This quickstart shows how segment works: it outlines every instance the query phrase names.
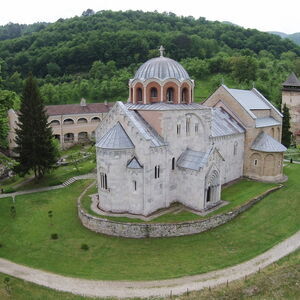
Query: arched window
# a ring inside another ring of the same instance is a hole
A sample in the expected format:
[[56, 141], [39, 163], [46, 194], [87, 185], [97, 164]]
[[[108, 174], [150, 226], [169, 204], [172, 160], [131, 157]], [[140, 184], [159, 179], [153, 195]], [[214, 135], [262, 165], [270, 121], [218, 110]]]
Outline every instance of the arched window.
[[106, 173], [100, 173], [100, 188], [104, 190], [107, 190], [108, 188], [107, 181], [107, 177]]
[[174, 100], [174, 89], [171, 87], [170, 86], [167, 90], [167, 95], [166, 93], [167, 99], [168, 102], [173, 102]]
[[51, 126], [59, 126], [60, 125], [60, 121], [58, 120], [52, 120], [50, 123]]
[[64, 125], [70, 125], [74, 124], [74, 123], [73, 119], [67, 118], [69, 119], [65, 119], [63, 122]]
[[182, 89], [181, 98], [181, 102], [184, 103], [188, 102], [188, 90], [186, 87]]
[[100, 118], [98, 117], [93, 117], [91, 120], [92, 123], [95, 123], [100, 122]]
[[189, 135], [190, 131], [190, 120], [189, 116], [186, 120], [186, 134]]
[[271, 130], [271, 134], [274, 139], [275, 136], [275, 129], [273, 127]]
[[172, 170], [175, 170], [175, 157], [173, 157], [172, 160]]
[[156, 98], [158, 93], [157, 94], [157, 89], [158, 88], [152, 87], [150, 91], [150, 94], [152, 98]]
[[181, 124], [177, 124], [177, 135], [180, 135], [181, 131]]
[[142, 102], [143, 100], [143, 93], [141, 88], [138, 88], [137, 91], [137, 98], [138, 102]]
[[77, 122], [77, 124], [82, 124], [87, 123], [87, 119], [85, 118], [79, 118]]
[[64, 142], [66, 143], [70, 143], [74, 142], [74, 134], [72, 133], [68, 133], [64, 135]]
[[155, 167], [155, 177], [154, 175], [155, 179], [156, 179], [160, 177], [160, 166], [158, 165], [156, 166]]
[[78, 141], [80, 142], [84, 142], [88, 140], [88, 133], [86, 132], [80, 132], [78, 135]]

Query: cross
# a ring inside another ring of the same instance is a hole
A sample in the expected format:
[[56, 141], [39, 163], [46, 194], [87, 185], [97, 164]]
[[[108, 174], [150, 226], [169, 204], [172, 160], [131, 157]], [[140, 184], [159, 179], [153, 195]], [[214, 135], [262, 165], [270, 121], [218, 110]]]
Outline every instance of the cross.
[[165, 48], [161, 45], [159, 49], [160, 52], [160, 56], [163, 57], [164, 55]]

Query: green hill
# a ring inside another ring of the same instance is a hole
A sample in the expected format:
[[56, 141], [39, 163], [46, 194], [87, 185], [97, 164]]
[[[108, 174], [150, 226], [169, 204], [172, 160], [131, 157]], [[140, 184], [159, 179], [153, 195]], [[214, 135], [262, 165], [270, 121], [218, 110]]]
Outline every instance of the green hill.
[[281, 38], [285, 38], [290, 40], [299, 45], [300, 45], [300, 32], [295, 33], [291, 34], [282, 33], [282, 32], [271, 31], [268, 33], [272, 33], [272, 34], [280, 36]]

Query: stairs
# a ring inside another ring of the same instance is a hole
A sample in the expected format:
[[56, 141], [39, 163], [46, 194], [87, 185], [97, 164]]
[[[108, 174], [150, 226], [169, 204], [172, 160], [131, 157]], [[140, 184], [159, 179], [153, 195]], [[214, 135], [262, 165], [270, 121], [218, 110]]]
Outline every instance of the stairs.
[[71, 184], [76, 181], [76, 178], [73, 177], [69, 179], [62, 184], [62, 186], [66, 187], [67, 186]]

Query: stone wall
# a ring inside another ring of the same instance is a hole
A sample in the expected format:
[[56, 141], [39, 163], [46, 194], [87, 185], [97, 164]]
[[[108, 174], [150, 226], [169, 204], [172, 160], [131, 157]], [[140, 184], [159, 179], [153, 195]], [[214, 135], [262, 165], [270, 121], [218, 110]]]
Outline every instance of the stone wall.
[[250, 200], [246, 203], [234, 209], [230, 212], [225, 213], [213, 216], [207, 219], [176, 223], [153, 223], [149, 224], [141, 223], [131, 223], [119, 222], [93, 216], [84, 211], [81, 207], [81, 196], [78, 200], [78, 215], [83, 225], [87, 228], [95, 232], [107, 235], [130, 238], [144, 238], [172, 237], [196, 234], [206, 231], [226, 223], [248, 209], [268, 195], [282, 187], [282, 186], [275, 187], [269, 190], [257, 197]]

